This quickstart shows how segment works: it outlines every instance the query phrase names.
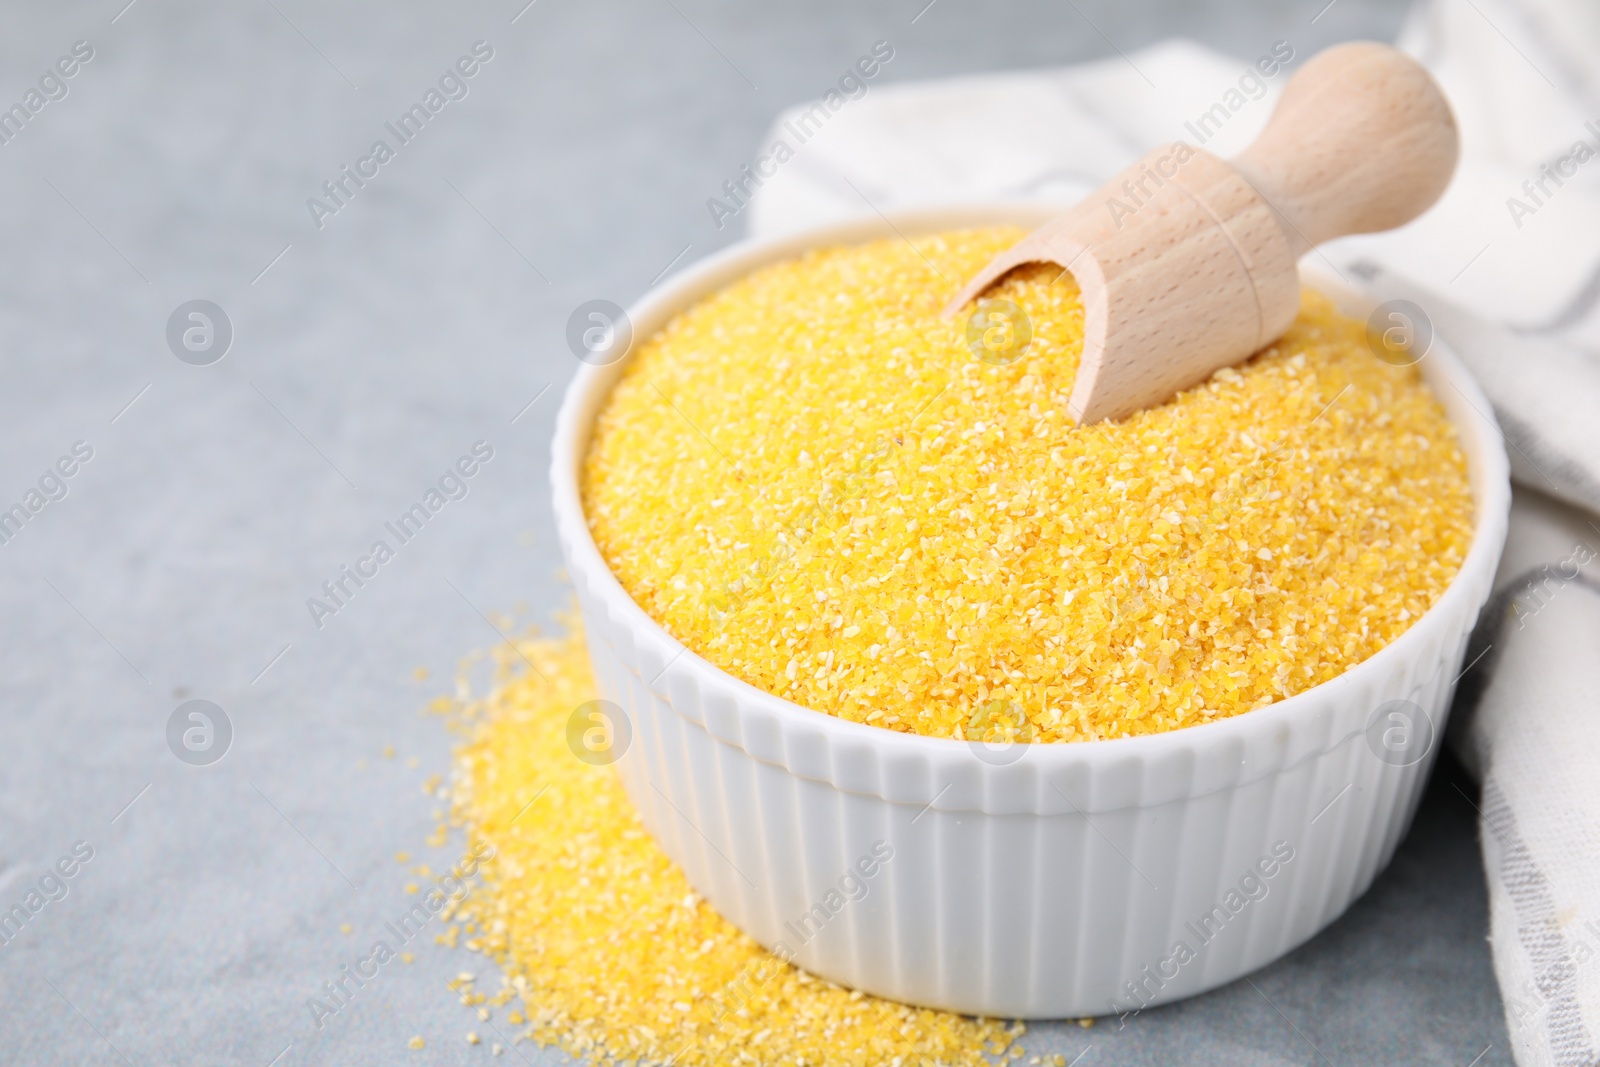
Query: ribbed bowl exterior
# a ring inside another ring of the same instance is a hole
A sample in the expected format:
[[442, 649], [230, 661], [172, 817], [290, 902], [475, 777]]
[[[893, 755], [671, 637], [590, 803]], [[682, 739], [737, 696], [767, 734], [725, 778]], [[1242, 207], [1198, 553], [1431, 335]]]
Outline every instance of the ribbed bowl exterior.
[[[582, 513], [578, 478], [593, 419], [623, 365], [583, 368], [565, 396], [554, 443], [552, 477], [559, 536], [582, 610], [598, 686], [628, 717], [632, 740], [616, 764], [629, 795], [658, 842], [718, 911], [762, 944], [835, 982], [909, 1003], [997, 1017], [1043, 1018], [1118, 1013], [1210, 990], [1277, 959], [1337, 918], [1388, 863], [1410, 822], [1437, 749], [1469, 634], [1490, 587], [1505, 534], [1509, 495], [1507, 459], [1489, 404], [1451, 353], [1436, 339], [1421, 368], [1460, 431], [1477, 502], [1475, 540], [1460, 574], [1434, 607], [1395, 643], [1330, 683], [1245, 715], [1161, 735], [1084, 744], [1032, 744], [1000, 749], [895, 733], [807, 710], [744, 684], [682, 647], [630, 599], [599, 556]], [[636, 339], [648, 338], [678, 311], [754, 268], [811, 247], [1001, 222], [1037, 225], [1049, 214], [1037, 206], [989, 204], [868, 218], [784, 238], [739, 244], [673, 279], [630, 310]], [[1428, 717], [1398, 756], [1382, 744], [1385, 704], [1408, 700]], [[1308, 280], [1359, 315], [1371, 306], [1357, 293], [1308, 271]]]

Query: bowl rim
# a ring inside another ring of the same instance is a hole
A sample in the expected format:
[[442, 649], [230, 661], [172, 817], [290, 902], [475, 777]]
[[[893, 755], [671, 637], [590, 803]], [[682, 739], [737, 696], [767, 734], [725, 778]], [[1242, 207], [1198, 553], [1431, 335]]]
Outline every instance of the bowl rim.
[[[799, 730], [830, 746], [868, 744], [883, 755], [970, 759], [974, 742], [902, 732], [847, 720], [776, 696], [721, 669], [673, 637], [641, 607], [621, 585], [595, 544], [583, 511], [580, 487], [581, 468], [598, 411], [644, 339], [652, 337], [678, 312], [759, 267], [820, 247], [852, 244], [882, 237], [1005, 224], [1037, 227], [1061, 209], [1036, 202], [973, 200], [884, 213], [876, 211], [767, 237], [746, 237], [684, 268], [644, 294], [627, 309], [634, 340], [624, 357], [606, 365], [582, 364], [566, 389], [557, 417], [551, 451], [551, 488], [558, 532], [575, 580], [580, 569], [594, 580], [590, 587], [637, 637], [646, 636], [663, 651], [664, 668], [647, 685], [656, 691], [677, 671], [693, 671], [703, 688], [720, 686], [735, 695], [736, 716], [753, 707], [777, 718], [786, 737]], [[1019, 770], [1047, 776], [1065, 769], [1131, 759], [1143, 762], [1268, 739], [1321, 706], [1333, 687], [1380, 678], [1425, 650], [1430, 632], [1463, 612], [1475, 616], [1487, 594], [1505, 540], [1510, 502], [1509, 463], [1493, 406], [1443, 337], [1436, 335], [1418, 368], [1456, 428], [1467, 461], [1474, 502], [1474, 537], [1457, 573], [1432, 606], [1392, 643], [1332, 679], [1258, 709], [1159, 733], [1077, 742], [1017, 742], [1028, 758], [986, 765], [989, 774]], [[1300, 263], [1301, 281], [1328, 296], [1347, 314], [1368, 314], [1380, 301], [1314, 260], [1315, 250]], [[776, 761], [717, 731], [721, 739], [768, 763]], [[1325, 740], [1328, 748], [1360, 730]]]

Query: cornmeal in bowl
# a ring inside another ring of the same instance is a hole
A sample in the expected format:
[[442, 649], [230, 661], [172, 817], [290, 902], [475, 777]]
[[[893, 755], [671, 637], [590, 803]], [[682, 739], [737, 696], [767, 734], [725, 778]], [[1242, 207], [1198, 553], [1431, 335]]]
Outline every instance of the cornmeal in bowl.
[[1364, 327], [1309, 290], [1294, 325], [1271, 347], [1159, 406], [1119, 421], [1076, 426], [1066, 411], [1083, 339], [1083, 308], [1072, 276], [1046, 264], [1017, 269], [984, 297], [1007, 314], [940, 318], [948, 294], [1024, 231], [998, 227], [821, 250], [761, 269], [683, 312], [637, 349], [599, 414], [584, 466], [583, 505], [598, 550], [632, 599], [685, 646], [734, 677], [813, 710], [898, 731], [971, 740], [1078, 741], [1163, 732], [1249, 711], [1328, 681], [1383, 648], [1430, 608], [1457, 572], [1472, 540], [1472, 496], [1455, 428], [1416, 370], [1374, 356]]

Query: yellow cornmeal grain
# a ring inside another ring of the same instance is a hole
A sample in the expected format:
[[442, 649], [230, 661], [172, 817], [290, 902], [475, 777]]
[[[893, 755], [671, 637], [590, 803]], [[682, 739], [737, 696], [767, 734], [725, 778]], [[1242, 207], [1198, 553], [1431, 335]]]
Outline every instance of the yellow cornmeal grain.
[[1013, 1046], [1023, 1027], [905, 1006], [853, 992], [784, 964], [736, 929], [704, 902], [648, 835], [611, 768], [583, 763], [567, 748], [566, 723], [574, 708], [596, 696], [583, 639], [575, 624], [565, 639], [524, 640], [496, 651], [497, 677], [488, 695], [462, 708], [470, 740], [458, 753], [453, 786], [453, 814], [473, 838], [495, 847], [481, 884], [452, 916], [469, 934], [465, 944], [495, 958], [512, 984], [489, 1003], [501, 1004], [520, 996], [526, 1017], [513, 1010], [506, 1018], [528, 1037], [594, 1063], [663, 1064], [690, 1067], [744, 1063], [858, 1067], [903, 1064], [986, 1065]]
[[1009, 366], [980, 361], [967, 346], [964, 314], [948, 322], [936, 315], [951, 291], [1022, 232], [997, 228], [823, 250], [759, 270], [684, 312], [641, 346], [600, 414], [585, 466], [584, 505], [599, 550], [632, 597], [688, 648], [760, 689], [850, 720], [940, 737], [1073, 741], [1160, 732], [1259, 707], [1331, 679], [1386, 646], [1432, 605], [1461, 565], [1472, 535], [1470, 486], [1454, 429], [1415, 369], [1379, 361], [1364, 342], [1364, 328], [1309, 291], [1289, 332], [1266, 351], [1159, 406], [1117, 422], [1076, 427], [1066, 410], [1081, 347], [1083, 312], [1072, 276], [1045, 264], [1017, 270], [988, 295], [1016, 302], [1032, 322], [1032, 345]]

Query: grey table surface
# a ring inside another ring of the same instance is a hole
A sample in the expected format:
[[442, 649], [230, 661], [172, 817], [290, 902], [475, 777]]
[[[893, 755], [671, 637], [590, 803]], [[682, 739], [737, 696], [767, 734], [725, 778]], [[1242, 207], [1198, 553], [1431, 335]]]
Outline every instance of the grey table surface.
[[[422, 846], [440, 803], [418, 789], [424, 774], [448, 771], [451, 737], [420, 710], [465, 653], [498, 640], [486, 615], [542, 619], [567, 602], [547, 498], [547, 445], [558, 395], [576, 365], [562, 340], [567, 315], [583, 299], [633, 300], [686, 248], [686, 263], [734, 239], [712, 226], [703, 203], [746, 160], [776, 110], [817, 94], [877, 38], [895, 43], [891, 80], [1079, 62], [1182, 34], [1242, 56], [1283, 35], [1307, 50], [1351, 36], [1393, 38], [1404, 10], [1380, 0], [1298, 3], [980, 4], [967, 0], [741, 5], [693, 0], [436, 4], [78, 0], [0, 10], [0, 102], [18, 101], [80, 39], [94, 54], [0, 151], [0, 503], [9, 508], [80, 440], [94, 453], [0, 554], [0, 897], [8, 907], [81, 840], [95, 855], [0, 953], [0, 1061], [30, 1064], [483, 1063], [490, 1050], [461, 1040], [477, 1023], [443, 983], [479, 957], [421, 943], [415, 965], [389, 967], [319, 1031], [305, 1005], [406, 901], [396, 850], [441, 858]], [[1097, 1064], [1508, 1063], [1468, 784], [1446, 761], [1392, 867], [1332, 929], [1251, 980], [1125, 1022], [1035, 1025], [1029, 1048]], [[495, 451], [469, 488], [319, 629], [305, 604], [477, 440]], [[306, 204], [479, 39], [494, 49], [468, 88], [319, 229]], [[199, 297], [223, 307], [235, 333], [225, 359], [200, 367], [175, 359], [165, 333], [175, 307]], [[189, 767], [168, 751], [167, 719], [191, 697], [224, 707], [235, 736], [221, 762]], [[520, 1047], [505, 1062], [564, 1060]]]

